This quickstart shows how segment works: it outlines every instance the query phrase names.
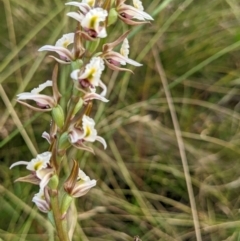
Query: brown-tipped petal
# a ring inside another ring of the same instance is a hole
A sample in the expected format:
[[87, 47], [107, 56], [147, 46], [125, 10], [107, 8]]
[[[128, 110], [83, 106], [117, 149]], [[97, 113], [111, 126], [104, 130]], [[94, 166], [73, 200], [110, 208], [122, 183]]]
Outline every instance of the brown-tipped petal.
[[50, 198], [49, 191], [48, 187], [45, 187], [44, 190], [44, 194], [46, 202], [50, 205]]
[[111, 69], [115, 71], [127, 71], [133, 73], [133, 71], [129, 69], [125, 68], [122, 68], [110, 63], [106, 60], [105, 61], [106, 65]]
[[53, 59], [59, 63], [61, 64], [68, 65], [72, 63], [69, 61], [65, 61], [55, 57], [56, 56], [49, 55], [47, 56]]
[[79, 31], [84, 39], [90, 41], [97, 41], [98, 39], [97, 38], [93, 38], [88, 34], [84, 32], [80, 31]]
[[134, 60], [131, 59], [124, 56], [117, 52], [112, 51], [108, 53], [103, 57], [106, 59], [108, 59], [113, 60], [113, 61], [118, 63], [125, 62], [134, 66], [139, 67], [143, 65], [139, 63]]
[[108, 102], [110, 100], [108, 100], [104, 97], [102, 96], [104, 95], [100, 95], [95, 93], [88, 93], [84, 95], [84, 98], [83, 98], [85, 102], [89, 102], [87, 101], [95, 99], [100, 100], [104, 102]]
[[148, 21], [136, 21], [122, 17], [120, 14], [118, 15], [120, 19], [124, 22], [129, 25], [135, 26], [147, 23], [151, 23]]
[[126, 14], [127, 16], [131, 16], [131, 18], [134, 18], [141, 21], [148, 20], [154, 20], [150, 15], [145, 12], [134, 7], [130, 5], [123, 4], [120, 8], [118, 8], [119, 13], [122, 15], [122, 14]]
[[46, 45], [42, 47], [37, 51], [50, 51], [58, 53], [60, 57], [65, 58], [69, 60], [73, 60], [74, 59], [72, 53], [67, 48], [55, 46], [47, 45]]
[[118, 38], [118, 39], [111, 43], [105, 44], [103, 45], [103, 49], [102, 47], [104, 53], [111, 51], [111, 50], [119, 44], [126, 38], [130, 31], [129, 29], [127, 32], [126, 32]]
[[76, 198], [80, 197], [86, 194], [90, 189], [91, 188], [95, 186], [96, 186], [96, 180], [90, 180], [84, 183], [76, 183], [76, 185], [73, 191], [72, 195], [75, 199]]
[[58, 89], [57, 79], [58, 73], [58, 64], [55, 64], [55, 65], [52, 75], [53, 87], [52, 85], [53, 91], [53, 97], [56, 103], [58, 103], [62, 95], [60, 93]]
[[39, 185], [40, 181], [40, 179], [35, 176], [37, 175], [30, 174], [29, 175], [22, 177], [19, 178], [14, 181], [15, 182], [25, 182], [30, 183], [35, 185]]
[[79, 166], [77, 162], [78, 161], [73, 160], [73, 166], [70, 174], [68, 178], [64, 184], [64, 189], [67, 193], [71, 195], [73, 189], [77, 181], [78, 174], [79, 170]]
[[45, 188], [47, 185], [49, 181], [53, 175], [53, 170], [49, 172], [44, 175], [41, 180], [39, 185], [41, 189]]
[[85, 145], [81, 142], [76, 142], [78, 143], [71, 144], [78, 149], [83, 150], [90, 152], [95, 155], [94, 150], [92, 148]]
[[53, 107], [55, 106], [55, 102], [53, 98], [49, 96], [41, 94], [29, 92], [25, 92], [17, 95], [17, 100], [30, 100], [34, 101], [41, 107], [45, 107], [50, 106], [48, 107]]
[[48, 112], [52, 110], [52, 108], [46, 109], [38, 108], [31, 105], [25, 102], [18, 100], [17, 101], [17, 102], [35, 111], [46, 112]]

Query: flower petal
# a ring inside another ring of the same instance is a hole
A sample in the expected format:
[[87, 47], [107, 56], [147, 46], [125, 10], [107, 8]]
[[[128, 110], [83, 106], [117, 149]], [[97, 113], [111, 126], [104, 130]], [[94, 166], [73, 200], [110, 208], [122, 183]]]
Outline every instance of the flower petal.
[[105, 139], [99, 136], [97, 136], [96, 139], [98, 141], [104, 146], [104, 150], [105, 148], [106, 150], [107, 146]]
[[82, 22], [83, 18], [84, 20], [84, 15], [80, 13], [73, 12], [69, 12], [68, 14], [67, 12], [67, 16], [68, 16], [78, 21], [78, 22]]
[[77, 198], [82, 196], [86, 194], [90, 189], [91, 188], [95, 186], [96, 186], [96, 180], [92, 179], [94, 180], [86, 181], [88, 182], [78, 184], [78, 181], [76, 184], [71, 194], [74, 198]]
[[26, 165], [27, 166], [29, 162], [25, 161], [19, 161], [14, 163], [10, 166], [10, 170], [11, 169], [16, 166], [19, 165]]
[[31, 93], [36, 94], [38, 94], [39, 93], [47, 87], [52, 87], [53, 86], [53, 82], [51, 80], [47, 80], [45, 83], [41, 84], [36, 88], [32, 89]]
[[66, 48], [62, 47], [54, 46], [50, 45], [46, 45], [37, 50], [41, 52], [42, 51], [49, 51], [58, 53], [61, 56], [59, 57], [66, 58], [67, 62], [69, 60], [74, 60], [72, 53]]

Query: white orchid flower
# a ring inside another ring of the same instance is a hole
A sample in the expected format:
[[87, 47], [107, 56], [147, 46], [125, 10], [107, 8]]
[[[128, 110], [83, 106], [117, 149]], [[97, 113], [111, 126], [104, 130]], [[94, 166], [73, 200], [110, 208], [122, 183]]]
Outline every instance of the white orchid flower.
[[36, 158], [33, 158], [30, 162], [24, 161], [20, 161], [13, 163], [10, 167], [10, 169], [16, 166], [21, 165], [26, 165], [26, 167], [28, 170], [36, 172], [48, 167], [47, 166], [50, 164], [50, 161], [52, 153], [50, 152], [45, 152], [41, 154], [38, 154]]
[[75, 128], [70, 129], [69, 134], [69, 141], [77, 148], [93, 152], [92, 148], [89, 147], [83, 144], [85, 143], [82, 142], [92, 142], [99, 141], [104, 147], [105, 150], [107, 146], [107, 145], [105, 140], [101, 137], [97, 135], [97, 132], [95, 128], [95, 121], [91, 118], [85, 115], [84, 115], [82, 119], [82, 126], [81, 130], [80, 128], [73, 127]]
[[73, 33], [67, 33], [69, 34], [65, 34], [59, 39], [58, 39], [55, 45], [56, 46], [50, 45], [46, 45], [40, 48], [38, 51], [45, 51], [56, 52], [60, 57], [60, 59], [57, 58], [53, 56], [50, 57], [54, 58], [58, 63], [68, 64], [75, 59], [73, 51], [68, 49], [69, 45], [73, 44], [74, 42], [74, 38], [75, 34]]
[[[80, 168], [79, 169], [77, 164], [75, 164], [72, 169], [72, 171], [67, 181], [65, 182], [64, 187], [65, 190], [71, 197], [76, 198], [80, 197], [86, 194], [90, 189], [96, 185], [96, 180], [91, 180]], [[75, 175], [77, 171], [77, 179]]]
[[[111, 69], [121, 71], [128, 71], [133, 72], [130, 70], [125, 68], [121, 68], [120, 65], [126, 65], [126, 63], [130, 64], [137, 67], [141, 66], [143, 65], [137, 62], [138, 61], [133, 60], [128, 57], [129, 53], [129, 44], [127, 38], [126, 38], [129, 32], [128, 30], [126, 33], [125, 33], [121, 36], [115, 41], [111, 43], [105, 44], [103, 46], [103, 51], [101, 55], [101, 56], [105, 61], [106, 65]], [[123, 42], [120, 51], [120, 53], [113, 51], [113, 47], [114, 48], [121, 43], [122, 42]]]
[[82, 196], [86, 194], [92, 187], [96, 186], [96, 180], [91, 180], [83, 171], [79, 169], [79, 171], [77, 181], [74, 187], [71, 192], [71, 196], [75, 198], [81, 197]]
[[[116, 11], [118, 12], [118, 16], [121, 20], [127, 24], [132, 25], [138, 25], [144, 23], [149, 23], [148, 19], [149, 20], [153, 20], [153, 19], [150, 15], [145, 12], [141, 1], [139, 0], [133, 0], [133, 6], [125, 4], [123, 3], [127, 0], [117, 0], [116, 3]], [[136, 19], [141, 21], [135, 21], [131, 19]]]
[[76, 81], [77, 81], [79, 85], [83, 88], [88, 88], [92, 91], [90, 92], [95, 92], [95, 87], [99, 86], [100, 87], [103, 89], [103, 93], [100, 94], [103, 96], [106, 94], [106, 88], [105, 84], [101, 81], [101, 75], [105, 67], [104, 65], [104, 61], [99, 57], [93, 57], [90, 61], [90, 63], [86, 65], [85, 69], [83, 70], [74, 70], [71, 74], [71, 78]]
[[[87, 11], [78, 13], [74, 12], [71, 12], [66, 15], [70, 17], [71, 17], [80, 22], [81, 25], [86, 33], [92, 38], [104, 38], [107, 36], [106, 29], [104, 23], [108, 15], [108, 12], [105, 10], [101, 8], [94, 8]], [[80, 5], [78, 5], [79, 7], [80, 9]]]
[[17, 179], [16, 181], [28, 182], [36, 184], [39, 184], [41, 188], [45, 187], [52, 176], [53, 174], [53, 170], [50, 165], [50, 161], [52, 154], [51, 152], [45, 152], [41, 154], [39, 154], [29, 162], [25, 161], [20, 161], [13, 163], [10, 167], [10, 169], [16, 166], [21, 165], [26, 165], [26, 169], [27, 169], [33, 172], [31, 175]]

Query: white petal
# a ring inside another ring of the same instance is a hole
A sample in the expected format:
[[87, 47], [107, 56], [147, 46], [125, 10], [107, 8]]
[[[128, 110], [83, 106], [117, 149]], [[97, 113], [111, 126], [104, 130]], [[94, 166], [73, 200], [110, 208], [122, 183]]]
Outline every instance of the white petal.
[[99, 94], [102, 96], [106, 96], [107, 92], [107, 86], [101, 81], [99, 81], [99, 86], [104, 90]]
[[31, 93], [38, 94], [39, 93], [47, 87], [51, 87], [52, 85], [52, 81], [51, 80], [47, 80], [45, 83], [41, 84], [36, 88], [34, 88], [31, 92]]
[[17, 100], [32, 100], [41, 104], [44, 106], [48, 106], [53, 107], [54, 105], [54, 101], [53, 97], [48, 96], [46, 95], [40, 94], [36, 94], [28, 92], [23, 92], [25, 93], [21, 93], [17, 95]]
[[94, 92], [90, 93], [85, 94], [83, 99], [85, 100], [83, 101], [88, 101], [94, 99], [99, 100], [104, 102], [108, 102], [110, 100], [108, 100], [104, 97], [101, 95], [97, 94]]
[[100, 22], [104, 22], [105, 21], [108, 14], [107, 11], [101, 8], [94, 8], [89, 11], [82, 20], [81, 22], [81, 26], [84, 28], [88, 29], [92, 29], [96, 31], [97, 35], [102, 38], [106, 37], [106, 31], [104, 26], [100, 26]]
[[76, 34], [72, 33], [67, 33], [69, 34], [65, 34], [61, 37], [63, 38], [61, 38], [56, 42], [55, 46], [59, 47], [63, 47], [66, 48], [71, 44], [74, 42], [74, 35]]
[[45, 130], [42, 134], [42, 138], [46, 139], [47, 140], [50, 145], [51, 143], [51, 139], [49, 133], [48, 134]]
[[42, 51], [49, 51], [58, 53], [61, 56], [59, 57], [63, 57], [67, 59], [68, 60], [69, 60], [73, 59], [71, 51], [66, 48], [62, 47], [54, 46], [50, 45], [46, 45], [37, 50], [41, 52]]
[[76, 80], [80, 79], [78, 77], [80, 70], [78, 69], [73, 71], [72, 71], [70, 76], [71, 76], [72, 79]]
[[105, 38], [107, 35], [106, 28], [104, 27], [102, 27], [98, 34], [98, 37], [101, 38]]
[[104, 150], [105, 148], [106, 150], [107, 146], [105, 139], [99, 136], [97, 136], [96, 139], [98, 141], [104, 146]]
[[82, 180], [86, 182], [86, 181], [90, 181], [90, 179], [80, 168], [79, 170], [78, 176], [77, 180], [81, 179]]
[[84, 17], [84, 15], [74, 12], [71, 12], [67, 13], [67, 16], [71, 17], [80, 22], [82, 22], [82, 21]]
[[128, 57], [125, 61], [127, 62], [125, 63], [128, 63], [134, 66], [137, 66], [138, 67], [143, 65], [129, 58]]
[[150, 15], [145, 12], [138, 9], [132, 6], [128, 5], [127, 6], [127, 11], [126, 9], [125, 13], [130, 15], [134, 17], [133, 18], [140, 20], [153, 20], [153, 19]]
[[79, 7], [80, 10], [85, 14], [91, 9], [90, 6], [90, 4], [88, 2], [84, 1], [82, 3], [76, 2], [71, 2], [65, 3], [65, 5], [69, 5]]
[[133, 3], [134, 7], [138, 9], [139, 10], [143, 11], [144, 9], [144, 8], [141, 1], [139, 0], [133, 0]]
[[96, 180], [92, 179], [94, 180], [91, 180], [85, 183], [81, 184], [76, 183], [76, 185], [73, 190], [72, 192], [72, 196], [76, 198], [79, 197], [80, 197], [86, 194], [90, 189], [91, 188], [95, 186], [96, 184]]
[[28, 165], [29, 162], [25, 161], [19, 161], [14, 163], [10, 166], [10, 170], [11, 169], [16, 166], [19, 165]]
[[52, 171], [50, 174], [50, 172], [46, 174], [41, 180], [40, 184], [39, 185], [42, 190], [46, 185], [47, 187], [47, 185], [49, 181], [52, 176]]
[[122, 55], [127, 58], [128, 58], [129, 52], [129, 47], [130, 49], [129, 44], [129, 42], [127, 38], [126, 37], [123, 41], [120, 51], [121, 55]]

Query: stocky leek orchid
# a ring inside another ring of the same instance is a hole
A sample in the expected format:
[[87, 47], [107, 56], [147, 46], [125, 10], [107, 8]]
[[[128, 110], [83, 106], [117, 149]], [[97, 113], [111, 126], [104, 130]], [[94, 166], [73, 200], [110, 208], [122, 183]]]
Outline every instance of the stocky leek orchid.
[[26, 165], [26, 169], [27, 169], [33, 172], [29, 175], [25, 177], [23, 177], [19, 178], [15, 181], [28, 182], [35, 184], [40, 184], [40, 187], [43, 188], [45, 187], [53, 174], [53, 170], [50, 164], [50, 161], [52, 154], [51, 152], [45, 152], [41, 154], [39, 154], [29, 162], [25, 161], [20, 161], [13, 163], [10, 167], [10, 169], [16, 166], [21, 165]]
[[[123, 3], [127, 0], [117, 0], [116, 3], [116, 11], [118, 12], [118, 16], [121, 20], [127, 24], [132, 25], [137, 25], [145, 23], [149, 23], [149, 21], [144, 21], [147, 20], [153, 20], [153, 19], [150, 15], [145, 12], [144, 13], [144, 9], [140, 0], [133, 0], [133, 6], [125, 4]], [[131, 20], [134, 19], [136, 19], [140, 21]]]
[[101, 81], [101, 75], [104, 69], [104, 61], [99, 57], [93, 57], [90, 61], [90, 63], [86, 65], [87, 66], [83, 69], [79, 70], [74, 70], [71, 74], [71, 78], [76, 81], [77, 81], [79, 86], [84, 89], [89, 88], [91, 92], [95, 92], [95, 87], [99, 86], [100, 87], [104, 90], [103, 91], [101, 94], [103, 97], [106, 93], [106, 88], [105, 84]]
[[[132, 72], [131, 70], [124, 68], [118, 67], [121, 65], [126, 65], [126, 63], [130, 64], [137, 67], [141, 66], [142, 64], [139, 63], [129, 58], [128, 59], [129, 49], [129, 44], [127, 38], [126, 38], [129, 32], [128, 30], [126, 33], [125, 33], [121, 36], [115, 41], [111, 43], [105, 44], [103, 46], [103, 51], [101, 55], [101, 56], [104, 60], [107, 66], [111, 69], [121, 71], [128, 71]], [[122, 42], [123, 42], [122, 45], [120, 52], [120, 53], [113, 51], [113, 48], [120, 44]]]
[[92, 148], [85, 145], [84, 142], [92, 142], [99, 141], [104, 147], [105, 150], [107, 146], [107, 145], [105, 141], [102, 137], [98, 136], [97, 133], [96, 129], [94, 128], [95, 124], [94, 120], [91, 118], [85, 115], [83, 115], [82, 122], [82, 127], [79, 127], [81, 128], [75, 126], [69, 129], [69, 140], [72, 144], [74, 146], [79, 149], [85, 150], [88, 151], [93, 152], [93, 150]]

